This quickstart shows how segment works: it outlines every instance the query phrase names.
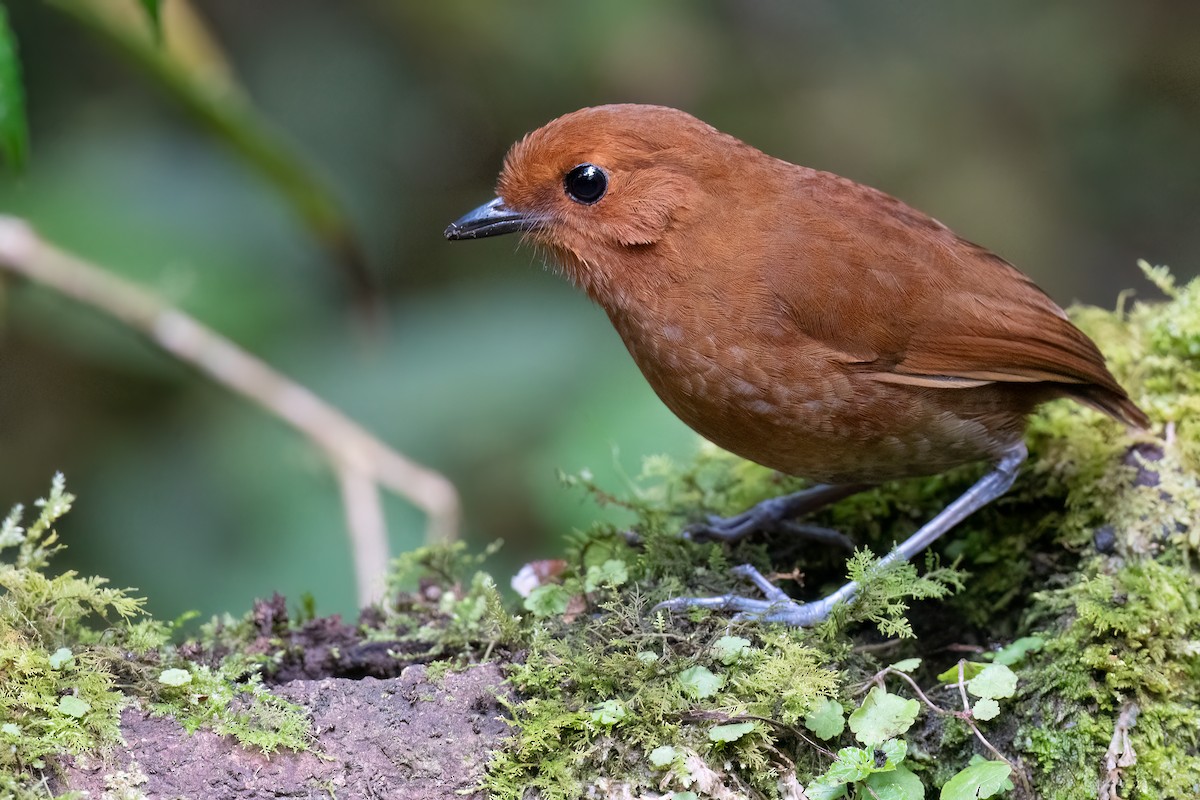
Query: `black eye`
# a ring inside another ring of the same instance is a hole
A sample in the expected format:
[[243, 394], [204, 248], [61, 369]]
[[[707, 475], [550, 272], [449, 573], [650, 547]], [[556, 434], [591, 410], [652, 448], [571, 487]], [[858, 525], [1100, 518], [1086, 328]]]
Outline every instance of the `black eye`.
[[564, 179], [564, 187], [568, 196], [577, 202], [588, 205], [596, 203], [603, 197], [607, 189], [608, 180], [605, 172], [594, 164], [585, 163], [577, 166], [567, 173]]

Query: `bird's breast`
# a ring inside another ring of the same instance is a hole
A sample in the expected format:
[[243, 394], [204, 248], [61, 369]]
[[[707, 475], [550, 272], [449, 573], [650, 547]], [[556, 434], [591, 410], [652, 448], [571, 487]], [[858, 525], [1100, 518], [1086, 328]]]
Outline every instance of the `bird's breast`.
[[949, 405], [944, 392], [882, 383], [860, 375], [813, 343], [807, 343], [785, 329], [746, 329], [728, 318], [715, 321], [658, 314], [608, 313], [635, 362], [661, 400], [687, 425], [723, 449], [787, 473], [831, 483], [868, 482], [933, 473], [994, 454], [1019, 435], [1023, 420], [1004, 410], [1003, 397], [993, 401], [973, 390], [961, 390]]

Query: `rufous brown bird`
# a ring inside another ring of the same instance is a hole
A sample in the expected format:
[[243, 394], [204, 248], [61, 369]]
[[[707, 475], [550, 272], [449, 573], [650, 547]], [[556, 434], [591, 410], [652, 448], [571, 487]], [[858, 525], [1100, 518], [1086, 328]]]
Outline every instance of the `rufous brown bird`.
[[[1031, 279], [994, 254], [887, 194], [836, 175], [781, 161], [676, 109], [641, 105], [611, 105], [572, 112], [525, 136], [506, 156], [494, 199], [447, 227], [447, 239], [470, 239], [520, 231], [605, 310], [638, 366], [662, 401], [690, 427], [724, 449], [779, 471], [821, 482], [797, 494], [768, 501], [737, 517], [710, 522], [701, 532], [725, 539], [768, 528], [883, 480], [932, 474], [985, 458], [995, 468], [883, 560], [909, 559], [970, 514], [1007, 491], [1027, 453], [1022, 439], [1028, 416], [1039, 403], [1065, 395], [1142, 429], [1149, 420], [1111, 375], [1097, 347]], [[797, 604], [750, 567], [739, 568], [767, 599], [730, 596], [670, 600], [668, 608], [704, 605], [794, 625], [812, 624], [857, 591], [853, 582], [817, 602]]]

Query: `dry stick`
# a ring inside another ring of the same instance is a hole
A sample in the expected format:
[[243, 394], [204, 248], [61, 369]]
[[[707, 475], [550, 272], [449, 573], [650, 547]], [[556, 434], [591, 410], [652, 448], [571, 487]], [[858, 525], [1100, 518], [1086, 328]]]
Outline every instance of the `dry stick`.
[[145, 289], [44, 241], [24, 220], [0, 214], [0, 268], [50, 288], [81, 303], [104, 312], [144, 335], [164, 350], [291, 425], [325, 453], [339, 479], [354, 558], [359, 602], [365, 605], [382, 597], [388, 549], [383, 511], [377, 486], [381, 485], [410, 501], [427, 515], [427, 542], [447, 542], [456, 538], [459, 520], [458, 490], [442, 475], [402, 456], [314, 394]]
[[1098, 791], [1098, 800], [1120, 800], [1119, 789], [1123, 770], [1136, 764], [1136, 754], [1130, 738], [1130, 731], [1135, 725], [1140, 712], [1139, 706], [1134, 702], [1128, 702], [1123, 707], [1114, 725], [1114, 731], [1104, 761], [1105, 774]]

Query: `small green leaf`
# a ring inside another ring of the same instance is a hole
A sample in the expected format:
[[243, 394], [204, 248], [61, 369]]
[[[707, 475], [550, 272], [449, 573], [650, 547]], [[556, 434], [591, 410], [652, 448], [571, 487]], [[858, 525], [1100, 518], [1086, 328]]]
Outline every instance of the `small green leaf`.
[[978, 675], [967, 682], [967, 690], [974, 696], [984, 698], [1006, 698], [1011, 697], [1016, 693], [1017, 676], [1008, 666], [1001, 664], [992, 664], [983, 669]]
[[70, 648], [63, 647], [58, 649], [48, 658], [49, 666], [54, 670], [58, 670], [66, 666], [72, 665], [74, 659], [73, 654]]
[[63, 714], [76, 718], [82, 718], [91, 709], [91, 705], [85, 700], [74, 695], [66, 695], [60, 698], [58, 705], [58, 711]]
[[901, 765], [892, 771], [874, 773], [865, 779], [864, 784], [871, 789], [878, 800], [923, 800], [925, 793], [925, 788], [919, 777]]
[[839, 750], [835, 761], [821, 778], [820, 781], [836, 784], [853, 783], [863, 779], [875, 771], [875, 757], [872, 749], [848, 747]]
[[589, 566], [585, 578], [585, 591], [592, 592], [603, 587], [619, 587], [628, 581], [628, 570], [624, 561], [609, 559], [602, 564]]
[[[906, 757], [908, 744], [905, 740], [893, 739], [885, 742], [874, 750], [875, 762], [875, 772], [894, 770]], [[884, 760], [883, 765], [879, 764], [880, 757]]]
[[612, 727], [625, 719], [627, 715], [626, 707], [620, 700], [610, 699], [602, 702], [591, 712], [590, 717], [593, 723], [607, 727]]
[[16, 737], [21, 735], [21, 728], [15, 724], [10, 722], [0, 725], [0, 733], [9, 736]]
[[1030, 652], [1039, 651], [1045, 643], [1043, 637], [1030, 636], [1019, 638], [997, 652], [993, 658], [993, 663], [1011, 666], [1021, 661]]
[[703, 699], [711, 696], [721, 689], [724, 684], [724, 678], [713, 674], [710, 670], [702, 666], [694, 666], [679, 673], [678, 679], [687, 694], [697, 699]]
[[872, 688], [860, 707], [849, 716], [849, 727], [859, 741], [868, 746], [880, 744], [905, 732], [914, 722], [919, 712], [919, 703], [915, 700], [908, 700], [889, 693], [883, 688], [877, 686]]
[[747, 639], [740, 637], [727, 635], [721, 637], [714, 642], [711, 649], [715, 658], [727, 666], [735, 663], [751, 651], [751, 642]]
[[671, 765], [677, 759], [677, 752], [675, 748], [669, 745], [662, 745], [651, 751], [649, 755], [649, 759], [652, 765], [658, 768], [662, 768]]
[[805, 793], [810, 800], [837, 800], [846, 796], [847, 788], [845, 784], [832, 784], [820, 782], [816, 782], [805, 788]]
[[991, 797], [1004, 790], [1009, 783], [1008, 778], [1011, 773], [1011, 768], [1007, 763], [996, 761], [985, 761], [971, 765], [959, 772], [943, 785], [940, 796], [941, 800], [980, 800]]
[[845, 728], [844, 709], [838, 702], [828, 698], [822, 698], [814, 709], [805, 717], [804, 724], [814, 735], [823, 740], [828, 740], [840, 735]]
[[912, 673], [921, 665], [921, 658], [908, 658], [894, 663], [889, 666], [890, 669], [905, 673]]
[[[963, 664], [963, 676], [965, 680], [970, 680], [979, 674], [988, 664], [976, 662], [968, 661]], [[959, 678], [959, 670], [958, 663], [954, 666], [937, 676], [938, 681], [943, 683], [954, 684], [958, 682]]]
[[731, 742], [739, 739], [754, 730], [755, 726], [753, 722], [743, 722], [716, 726], [709, 730], [708, 740], [715, 742]]
[[976, 720], [983, 721], [987, 721], [997, 717], [1000, 711], [998, 702], [994, 699], [990, 698], [982, 698], [975, 703], [972, 709], [972, 715]]
[[570, 594], [561, 584], [544, 584], [533, 589], [523, 603], [524, 607], [539, 618], [549, 618], [563, 615], [567, 610], [570, 599]]
[[671, 800], [698, 800], [696, 793], [689, 791], [684, 791], [682, 792], [674, 792], [671, 796]]
[[651, 664], [657, 662], [661, 657], [656, 653], [651, 651], [638, 651], [636, 654], [636, 658], [641, 662], [645, 664]]
[[6, 8], [0, 4], [0, 156], [15, 169], [21, 169], [27, 160], [28, 146], [28, 129], [20, 62], [16, 39], [9, 25]]
[[177, 687], [186, 685], [192, 681], [192, 675], [187, 669], [172, 668], [163, 670], [158, 679], [160, 683], [169, 686]]

